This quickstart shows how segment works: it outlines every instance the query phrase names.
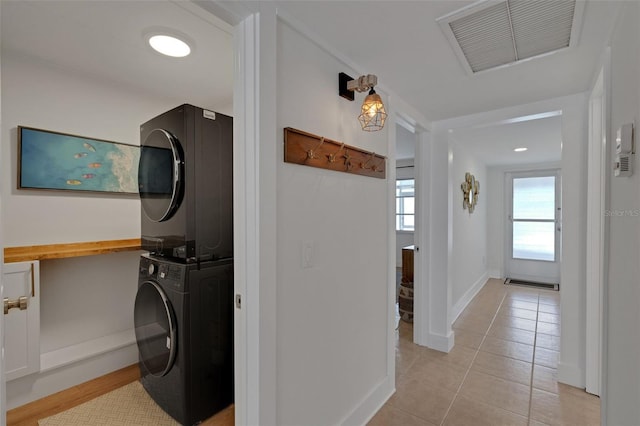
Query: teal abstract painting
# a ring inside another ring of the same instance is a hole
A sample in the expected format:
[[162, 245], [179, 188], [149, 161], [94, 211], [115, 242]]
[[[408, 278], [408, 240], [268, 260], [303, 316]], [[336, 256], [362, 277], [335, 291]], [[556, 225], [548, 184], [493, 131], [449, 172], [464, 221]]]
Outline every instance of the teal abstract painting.
[[138, 164], [140, 152], [139, 146], [130, 145], [20, 126], [18, 127], [19, 165], [18, 189], [42, 189], [123, 193], [138, 193]]

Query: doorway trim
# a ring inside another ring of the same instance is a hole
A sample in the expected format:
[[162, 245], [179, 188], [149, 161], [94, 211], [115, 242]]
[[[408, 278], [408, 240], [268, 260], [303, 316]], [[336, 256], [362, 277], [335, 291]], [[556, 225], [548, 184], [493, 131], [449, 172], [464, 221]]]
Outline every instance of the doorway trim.
[[235, 293], [242, 301], [236, 305], [234, 318], [236, 397], [236, 424], [277, 424], [276, 351], [276, 253], [268, 248], [276, 246], [276, 205], [270, 201], [276, 199], [276, 86], [272, 76], [276, 75], [276, 31], [277, 19], [274, 7], [265, 4], [259, 12], [248, 16], [234, 27], [235, 66], [234, 105], [234, 201]]
[[[415, 150], [413, 166], [415, 219], [413, 236], [414, 254], [414, 299], [413, 342], [428, 347], [428, 341], [425, 337], [426, 330], [429, 330], [429, 312], [428, 297], [430, 285], [428, 279], [429, 245], [428, 240], [429, 209], [428, 185], [424, 185], [420, 174], [425, 172], [423, 154], [427, 154], [429, 145], [429, 130], [426, 124], [421, 124], [406, 113], [399, 111], [394, 114], [396, 124], [403, 127], [414, 135], [415, 145]], [[396, 233], [395, 222], [395, 175], [391, 191], [392, 219], [392, 227], [394, 238], [391, 247], [393, 254], [396, 249], [395, 237]], [[395, 272], [393, 279], [394, 287], [394, 295], [393, 299], [395, 302]], [[393, 309], [393, 319], [395, 324], [395, 303]], [[393, 266], [395, 271], [395, 260]], [[395, 154], [395, 145], [393, 150]]]
[[[4, 319], [4, 315], [0, 315], [0, 320], [0, 426], [6, 426], [6, 390], [4, 356], [4, 334], [5, 328]], [[0, 254], [0, 277], [3, 277], [2, 269], [4, 262], [4, 249]], [[4, 296], [4, 285], [2, 280], [0, 278], [0, 300], [3, 300]], [[0, 232], [0, 247], [4, 247], [3, 237], [3, 233]], [[0, 230], [3, 224], [1, 214], [0, 217]], [[2, 114], [0, 113], [0, 127], [1, 129], [2, 119], [1, 121]], [[0, 112], [2, 110], [1, 99], [0, 100]], [[2, 6], [0, 1], [0, 16]], [[3, 198], [0, 190], [0, 200]]]
[[[429, 209], [430, 191], [428, 180], [430, 140], [430, 127], [426, 119], [407, 105], [401, 102], [394, 105], [395, 113], [395, 124], [400, 125], [415, 135], [414, 177], [415, 217], [414, 242], [414, 298], [413, 343], [424, 346], [430, 346], [429, 336], [430, 324], [430, 309], [429, 298], [431, 283], [429, 276], [429, 233], [430, 213]], [[394, 238], [390, 243], [390, 253], [396, 252], [395, 234], [395, 177], [394, 177], [389, 203], [392, 207], [392, 224], [390, 228]], [[392, 300], [393, 320], [395, 324], [395, 257], [391, 263], [393, 267], [393, 288], [394, 294]], [[393, 149], [395, 158], [395, 143]], [[391, 101], [396, 100], [390, 96]]]
[[608, 208], [608, 167], [610, 156], [607, 146], [610, 127], [609, 112], [609, 78], [610, 48], [607, 48], [603, 56], [603, 64], [594, 83], [589, 97], [588, 140], [588, 184], [589, 190], [587, 200], [587, 261], [586, 288], [586, 337], [585, 382], [586, 391], [595, 395], [602, 395], [603, 387], [604, 329], [604, 294], [605, 278], [608, 274], [606, 258], [608, 235], [608, 221], [605, 213]]
[[234, 310], [235, 424], [277, 424], [276, 383], [276, 254], [270, 248], [276, 245], [276, 206], [271, 200], [276, 198], [277, 133], [276, 128], [276, 85], [274, 80], [276, 73], [276, 7], [270, 3], [223, 2], [190, 0], [203, 9], [233, 26], [234, 60], [234, 80], [233, 103], [234, 127], [234, 298], [237, 304]]
[[585, 309], [584, 285], [586, 273], [586, 254], [583, 248], [586, 244], [586, 213], [582, 206], [586, 205], [587, 187], [586, 145], [581, 142], [587, 138], [587, 114], [588, 94], [580, 93], [517, 106], [439, 121], [432, 124], [431, 157], [427, 164], [434, 178], [431, 183], [431, 197], [430, 201], [432, 208], [430, 244], [433, 249], [430, 254], [429, 273], [433, 283], [429, 303], [441, 305], [437, 318], [431, 318], [432, 332], [438, 332], [443, 338], [452, 333], [450, 313], [452, 309], [450, 295], [451, 288], [452, 247], [447, 230], [451, 226], [449, 204], [454, 188], [449, 178], [451, 167], [448, 148], [450, 129], [485, 125], [491, 123], [507, 122], [517, 117], [531, 116], [551, 111], [561, 111], [563, 144], [561, 161], [564, 216], [574, 218], [570, 223], [564, 222], [562, 238], [562, 259], [561, 274], [563, 285], [561, 293], [562, 335], [558, 375], [559, 381], [578, 387], [584, 387]]

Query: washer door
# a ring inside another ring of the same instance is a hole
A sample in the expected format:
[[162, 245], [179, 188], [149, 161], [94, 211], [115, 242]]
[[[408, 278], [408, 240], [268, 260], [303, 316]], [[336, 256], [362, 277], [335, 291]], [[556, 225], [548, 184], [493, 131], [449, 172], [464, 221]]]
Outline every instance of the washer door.
[[162, 377], [169, 372], [175, 360], [177, 343], [177, 334], [175, 317], [173, 311], [164, 291], [157, 283], [150, 281], [145, 281], [139, 288], [136, 296], [134, 314], [135, 333], [141, 361], [152, 376]]
[[177, 209], [181, 201], [183, 190], [184, 163], [183, 154], [178, 141], [172, 134], [163, 129], [153, 129], [141, 146], [138, 174], [139, 193], [144, 214], [153, 221], [160, 222], [169, 219]]

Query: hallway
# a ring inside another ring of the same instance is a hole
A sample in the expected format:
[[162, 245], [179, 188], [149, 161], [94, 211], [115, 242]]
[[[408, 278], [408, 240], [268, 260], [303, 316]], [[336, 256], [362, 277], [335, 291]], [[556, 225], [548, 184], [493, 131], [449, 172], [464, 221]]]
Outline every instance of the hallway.
[[369, 423], [369, 425], [574, 425], [600, 425], [600, 399], [582, 390], [556, 382], [560, 337], [559, 293], [555, 291], [504, 285], [501, 280], [490, 279], [454, 323], [455, 347], [447, 354], [412, 344], [413, 326], [401, 320], [396, 334], [396, 392]]

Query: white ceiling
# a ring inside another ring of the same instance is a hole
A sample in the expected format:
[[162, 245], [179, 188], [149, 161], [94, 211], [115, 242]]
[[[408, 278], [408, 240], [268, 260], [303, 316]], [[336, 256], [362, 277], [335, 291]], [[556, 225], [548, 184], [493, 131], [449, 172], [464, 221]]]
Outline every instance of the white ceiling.
[[[276, 1], [279, 10], [292, 17], [327, 44], [363, 68], [363, 72], [377, 74], [381, 88], [388, 88], [431, 121], [516, 105], [588, 90], [600, 54], [605, 46], [618, 10], [618, 1], [588, 1], [585, 8], [584, 21], [577, 47], [505, 68], [467, 75], [435, 20], [472, 2], [446, 0], [440, 1], [326, 1], [299, 0], [295, 1]], [[2, 0], [2, 53], [29, 56], [58, 67], [147, 93], [216, 110], [232, 103], [233, 72], [232, 31], [229, 25], [205, 12], [192, 2], [181, 0], [112, 1]], [[196, 42], [194, 54], [181, 60], [160, 56], [144, 45], [144, 31], [158, 26], [170, 28], [186, 34]]]
[[[495, 123], [479, 127], [456, 129], [450, 133], [450, 139], [463, 146], [468, 152], [488, 166], [505, 166], [559, 162], [561, 158], [561, 115], [551, 117], [507, 124], [503, 123]], [[522, 152], [514, 152], [513, 148], [526, 147], [528, 151]]]
[[[18, 54], [42, 61], [56, 67], [157, 97], [172, 99], [178, 104], [186, 102], [214, 110], [232, 105], [233, 65], [232, 28], [220, 20], [205, 13], [197, 6], [189, 2], [151, 1], [44, 1], [1, 0], [1, 26], [2, 54]], [[195, 43], [193, 54], [185, 58], [169, 58], [155, 52], [145, 44], [144, 33], [158, 27], [165, 27], [188, 35]]]
[[412, 1], [278, 1], [278, 7], [294, 17], [309, 29], [363, 68], [363, 73], [377, 74], [379, 84], [390, 89], [432, 121], [506, 107], [586, 91], [592, 82], [594, 70], [607, 41], [616, 17], [620, 2], [610, 1], [587, 1], [580, 38], [577, 46], [543, 57], [506, 67], [468, 76], [435, 19], [473, 3], [469, 1], [434, 0]]

